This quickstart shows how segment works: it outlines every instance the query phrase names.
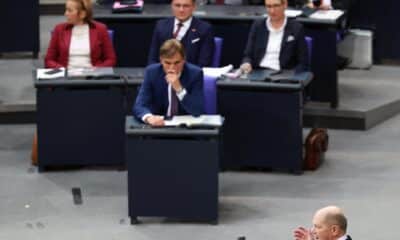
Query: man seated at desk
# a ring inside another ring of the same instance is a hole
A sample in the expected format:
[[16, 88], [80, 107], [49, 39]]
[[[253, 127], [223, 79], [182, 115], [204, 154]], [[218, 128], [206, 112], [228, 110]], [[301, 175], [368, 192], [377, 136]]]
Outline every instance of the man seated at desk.
[[148, 58], [148, 64], [159, 62], [159, 50], [162, 43], [169, 39], [174, 38], [181, 41], [186, 51], [186, 61], [199, 66], [202, 67], [211, 65], [214, 49], [214, 39], [211, 25], [193, 16], [193, 13], [196, 8], [195, 0], [171, 0], [171, 6], [174, 17], [160, 20], [157, 23], [153, 35]]
[[287, 0], [265, 0], [265, 4], [267, 11], [268, 17], [254, 21], [249, 34], [242, 62], [241, 68], [243, 72], [247, 73], [251, 72], [253, 68], [267, 68], [275, 70], [288, 69], [293, 69], [297, 72], [307, 71], [309, 67], [308, 64], [308, 51], [305, 39], [303, 26], [299, 23], [286, 18], [285, 14], [285, 10], [287, 6]]
[[175, 115], [182, 115], [186, 114], [195, 115], [199, 115], [204, 112], [203, 83], [203, 74], [202, 69], [185, 61], [185, 53], [183, 45], [177, 39], [170, 39], [163, 43], [160, 49], [159, 54], [160, 63], [153, 64], [148, 66], [145, 71], [145, 77], [137, 97], [133, 110], [134, 116], [138, 119], [152, 126], [164, 126], [164, 116], [171, 117]]

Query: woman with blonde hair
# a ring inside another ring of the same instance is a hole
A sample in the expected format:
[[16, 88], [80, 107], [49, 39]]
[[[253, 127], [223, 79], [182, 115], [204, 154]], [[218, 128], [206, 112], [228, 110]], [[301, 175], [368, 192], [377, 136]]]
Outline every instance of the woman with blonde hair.
[[54, 29], [47, 52], [45, 59], [45, 68], [51, 68], [66, 67], [70, 68], [95, 67], [111, 67], [116, 65], [116, 55], [112, 43], [108, 34], [107, 27], [103, 24], [93, 20], [92, 0], [67, 0], [65, 12], [66, 22], [58, 24]]

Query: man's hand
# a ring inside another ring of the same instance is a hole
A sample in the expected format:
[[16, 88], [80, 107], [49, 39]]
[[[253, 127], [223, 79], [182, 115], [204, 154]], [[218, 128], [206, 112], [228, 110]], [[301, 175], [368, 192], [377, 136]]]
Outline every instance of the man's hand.
[[171, 71], [166, 73], [166, 80], [172, 87], [175, 91], [175, 92], [179, 92], [182, 91], [183, 88], [180, 82], [179, 77], [181, 75], [175, 72]]
[[312, 236], [311, 231], [308, 230], [303, 227], [298, 227], [298, 228], [294, 230], [294, 239], [297, 240], [313, 240]]
[[150, 115], [152, 116], [148, 116], [145, 120], [146, 123], [152, 126], [164, 126], [164, 117], [159, 115]]
[[243, 63], [240, 67], [241, 70], [246, 74], [250, 73], [252, 71], [252, 67], [250, 63]]

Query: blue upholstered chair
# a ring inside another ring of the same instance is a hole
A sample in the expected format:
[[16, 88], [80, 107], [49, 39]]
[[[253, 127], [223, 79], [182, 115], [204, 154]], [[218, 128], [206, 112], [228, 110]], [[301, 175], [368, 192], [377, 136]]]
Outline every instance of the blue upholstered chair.
[[311, 37], [307, 36], [305, 38], [308, 50], [308, 61], [310, 68], [311, 66], [312, 53], [313, 43], [313, 39]]
[[223, 39], [219, 37], [214, 37], [214, 53], [212, 61], [211, 67], [219, 67], [220, 65], [222, 50], [223, 43]]
[[216, 82], [217, 78], [215, 77], [204, 75], [203, 89], [204, 97], [204, 113], [207, 114], [216, 114], [217, 112], [216, 100], [217, 96]]
[[114, 46], [114, 41], [113, 43], [114, 37], [113, 36], [114, 34], [113, 30], [108, 30], [108, 34], [110, 38], [110, 39]]
[[[216, 77], [208, 76], [204, 75], [203, 89], [204, 95], [204, 113], [207, 114], [217, 114], [216, 105], [217, 91], [216, 86], [216, 82], [217, 78]], [[219, 37], [214, 37], [214, 53], [212, 61], [211, 67], [220, 67], [221, 55], [222, 53], [223, 39]]]

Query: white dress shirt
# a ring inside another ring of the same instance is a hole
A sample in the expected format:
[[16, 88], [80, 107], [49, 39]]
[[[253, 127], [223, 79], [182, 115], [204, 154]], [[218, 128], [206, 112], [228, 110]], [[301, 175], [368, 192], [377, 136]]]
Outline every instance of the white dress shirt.
[[[169, 103], [168, 105], [167, 116], [171, 116], [171, 106], [172, 100], [171, 98], [173, 93], [172, 89], [172, 85], [170, 84], [168, 84], [168, 97]], [[177, 97], [179, 101], [182, 101], [185, 95], [186, 95], [186, 91], [183, 87], [181, 91], [176, 93]]]
[[[181, 23], [183, 24], [176, 38], [177, 40], [181, 41], [181, 40], [189, 29], [192, 21], [192, 17], [189, 18], [189, 19]], [[173, 33], [175, 33], [178, 27], [179, 22], [180, 22], [179, 20], [175, 18], [174, 20], [174, 24]]]
[[72, 28], [71, 41], [70, 43], [69, 54], [68, 68], [83, 68], [92, 67], [90, 56], [90, 48], [89, 31], [89, 27], [87, 23], [83, 25], [77, 25]]
[[[170, 84], [168, 84], [168, 103], [167, 116], [171, 116], [171, 104], [172, 102], [171, 97], [173, 92], [172, 91], [172, 85]], [[176, 93], [177, 97], [179, 101], [182, 101], [185, 96], [187, 93], [186, 89], [182, 86], [182, 90], [180, 92]], [[147, 113], [142, 117], [142, 121], [145, 122], [145, 119], [148, 117], [154, 115], [151, 113]]]
[[347, 239], [347, 235], [346, 234], [341, 237], [336, 240], [346, 240]]
[[267, 28], [269, 32], [269, 36], [265, 54], [260, 63], [260, 66], [266, 68], [270, 68], [276, 70], [280, 70], [280, 63], [279, 59], [284, 31], [284, 30], [287, 20], [285, 16], [284, 22], [281, 27], [277, 29], [273, 28], [273, 27], [270, 21], [270, 18], [267, 18], [266, 23]]

